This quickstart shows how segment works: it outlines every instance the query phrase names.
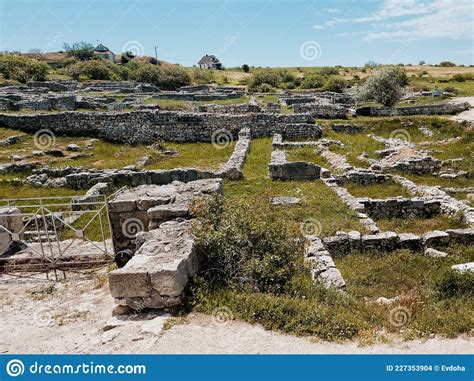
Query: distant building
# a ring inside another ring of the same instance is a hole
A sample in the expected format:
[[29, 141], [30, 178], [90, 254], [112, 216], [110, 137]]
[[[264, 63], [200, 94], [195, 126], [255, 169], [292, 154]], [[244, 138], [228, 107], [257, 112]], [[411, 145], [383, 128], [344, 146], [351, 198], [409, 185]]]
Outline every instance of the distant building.
[[103, 59], [109, 60], [113, 62], [115, 61], [115, 54], [111, 51], [107, 47], [102, 44], [100, 44], [93, 50], [93, 54]]
[[199, 68], [204, 69], [208, 69], [221, 70], [222, 68], [222, 64], [219, 60], [218, 58], [213, 55], [207, 55], [207, 54], [201, 58], [197, 64]]

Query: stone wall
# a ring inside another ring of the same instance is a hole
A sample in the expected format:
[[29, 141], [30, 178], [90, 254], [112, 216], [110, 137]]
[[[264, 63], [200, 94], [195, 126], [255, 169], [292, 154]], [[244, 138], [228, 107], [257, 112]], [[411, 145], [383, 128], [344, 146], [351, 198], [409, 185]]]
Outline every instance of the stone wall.
[[352, 124], [334, 124], [333, 126], [332, 124], [332, 129], [336, 132], [341, 133], [354, 134], [363, 132], [366, 128], [366, 127], [354, 125]]
[[239, 129], [247, 127], [251, 129], [253, 137], [271, 136], [275, 133], [280, 133], [285, 137], [319, 137], [321, 133], [321, 127], [314, 125], [314, 119], [308, 114], [280, 114], [260, 113], [241, 115], [227, 115], [204, 113], [192, 113], [169, 111], [148, 111], [118, 112], [66, 112], [34, 115], [28, 114], [0, 114], [0, 126], [21, 130], [33, 133], [41, 129], [48, 129], [58, 135], [95, 137], [118, 143], [143, 144], [151, 144], [159, 140], [185, 142], [210, 141], [214, 132], [225, 129], [237, 139]]
[[295, 113], [310, 113], [313, 117], [317, 118], [328, 119], [345, 119], [347, 115], [347, 108], [340, 105], [312, 103], [305, 103], [299, 104], [297, 103], [292, 106]]
[[361, 169], [347, 171], [344, 175], [336, 177], [338, 185], [343, 185], [347, 183], [353, 183], [361, 185], [366, 185], [386, 183], [387, 182], [392, 181], [390, 175], [379, 173], [373, 171]]
[[236, 114], [255, 113], [259, 113], [263, 111], [259, 105], [246, 103], [244, 104], [226, 105], [210, 104], [202, 105], [198, 106], [198, 111], [201, 112], [215, 113], [224, 114]]
[[284, 151], [272, 151], [271, 157], [271, 161], [269, 164], [269, 173], [272, 180], [312, 180], [320, 177], [321, 167], [313, 163], [300, 161], [294, 162], [289, 162], [287, 159], [287, 153]]
[[362, 235], [356, 231], [346, 233], [341, 232], [335, 236], [322, 238], [325, 249], [334, 257], [338, 257], [350, 254], [369, 254], [375, 252], [391, 252], [401, 249], [406, 249], [417, 253], [422, 252], [428, 248], [442, 249], [452, 244], [472, 245], [474, 242], [474, 229], [453, 229], [445, 231], [434, 231], [428, 232], [420, 236], [414, 234], [408, 233], [383, 232], [375, 234], [368, 234]]
[[138, 232], [147, 231], [154, 229], [163, 222], [177, 218], [190, 218], [189, 208], [194, 198], [199, 197], [206, 197], [223, 192], [222, 187], [222, 179], [208, 179], [183, 183], [177, 181], [167, 185], [142, 185], [122, 192], [109, 202], [109, 215], [115, 252], [126, 249], [136, 250], [136, 236]]
[[139, 239], [142, 243], [132, 259], [124, 267], [111, 272], [109, 278], [109, 285], [111, 294], [118, 305], [127, 310], [131, 309], [140, 311], [146, 308], [167, 308], [177, 306], [182, 302], [183, 292], [188, 280], [198, 272], [199, 263], [195, 248], [195, 241], [189, 232], [190, 224], [186, 221], [170, 221], [163, 224], [157, 229], [139, 235]]
[[243, 178], [243, 174], [242, 170], [245, 159], [250, 148], [251, 138], [250, 128], [243, 128], [239, 133], [239, 138], [236, 144], [233, 152], [231, 156], [223, 168], [218, 174], [219, 177], [223, 177], [235, 180]]
[[356, 110], [356, 114], [359, 116], [400, 116], [423, 115], [434, 115], [455, 114], [469, 109], [470, 105], [467, 103], [441, 103], [437, 104], [413, 106], [399, 107], [361, 107]]
[[188, 101], [204, 101], [225, 100], [236, 99], [248, 95], [244, 92], [216, 93], [212, 92], [206, 93], [170, 92], [165, 92], [167, 93], [154, 94], [151, 99], [166, 99]]
[[387, 219], [398, 218], [402, 219], [413, 218], [431, 218], [440, 214], [441, 212], [441, 206], [439, 201], [431, 200], [425, 200], [416, 198], [410, 199], [399, 197], [394, 198], [380, 199], [359, 199], [359, 202], [364, 205], [366, 214], [375, 219]]

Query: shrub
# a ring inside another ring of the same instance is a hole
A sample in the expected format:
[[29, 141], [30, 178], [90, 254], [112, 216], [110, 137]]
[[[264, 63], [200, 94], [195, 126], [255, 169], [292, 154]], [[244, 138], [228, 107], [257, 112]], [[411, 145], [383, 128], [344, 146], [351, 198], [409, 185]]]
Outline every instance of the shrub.
[[324, 81], [323, 77], [315, 74], [311, 74], [313, 75], [306, 76], [303, 80], [301, 84], [301, 87], [305, 89], [314, 89], [323, 87]]
[[68, 43], [64, 43], [63, 50], [70, 56], [74, 57], [79, 60], [83, 61], [91, 59], [93, 56], [93, 52], [94, 46], [88, 42], [80, 41], [82, 42], [77, 42], [70, 45]]
[[18, 55], [2, 55], [0, 58], [0, 72], [4, 77], [6, 79], [11, 79], [23, 83], [33, 80], [38, 81], [46, 81], [49, 70], [49, 66], [45, 62], [41, 62]]
[[224, 205], [222, 198], [217, 198], [209, 202], [202, 202], [196, 205], [194, 209], [198, 216], [198, 221], [193, 227], [193, 232], [196, 238], [197, 248], [202, 265], [202, 274], [211, 284], [220, 285], [249, 286], [254, 291], [280, 294], [290, 290], [292, 278], [301, 272], [304, 267], [303, 260], [303, 238], [298, 229], [293, 229], [286, 223], [270, 215], [267, 210], [268, 206], [257, 202], [253, 204], [243, 203], [236, 205]]
[[444, 61], [440, 62], [439, 66], [444, 67], [452, 67], [456, 66], [456, 64], [450, 61]]
[[95, 60], [83, 61], [70, 65], [66, 68], [66, 72], [73, 78], [77, 80], [82, 76], [92, 80], [115, 80], [128, 79], [128, 69], [124, 66], [119, 66], [109, 61], [97, 59], [99, 60]]
[[256, 89], [260, 87], [260, 86], [264, 84], [269, 86], [273, 88], [279, 87], [281, 81], [281, 77], [278, 73], [270, 71], [262, 71], [252, 75], [249, 82], [249, 90], [254, 91], [261, 91]]
[[324, 82], [323, 90], [328, 91], [339, 93], [342, 93], [345, 88], [346, 88], [348, 84], [347, 83], [344, 79], [335, 77], [331, 77]]
[[471, 272], [466, 272], [462, 273], [458, 271], [450, 270], [445, 273], [440, 281], [436, 285], [437, 293], [440, 298], [450, 298], [460, 296], [474, 296], [474, 274]]
[[402, 85], [405, 80], [404, 76], [400, 72], [399, 68], [387, 67], [378, 71], [369, 77], [364, 85], [359, 92], [358, 99], [364, 101], [372, 99], [388, 107], [392, 106], [401, 98], [403, 90]]
[[251, 70], [250, 69], [249, 65], [245, 64], [243, 64], [242, 67], [241, 67], [244, 72], [247, 73]]
[[317, 72], [322, 76], [326, 76], [327, 77], [335, 75], [338, 75], [339, 73], [338, 69], [334, 67], [320, 67], [322, 68], [318, 68]]
[[[187, 71], [177, 66], [171, 65], [166, 65], [160, 66], [149, 64], [140, 64], [136, 70], [131, 69], [130, 78], [140, 82], [144, 82], [153, 84], [164, 90], [176, 90], [177, 88], [191, 84], [191, 77]], [[131, 61], [127, 66], [133, 63]]]
[[462, 74], [458, 73], [459, 74], [456, 74], [452, 76], [452, 80], [456, 81], [457, 82], [464, 82], [466, 81], [466, 77]]
[[214, 72], [210, 70], [197, 69], [193, 69], [192, 76], [194, 82], [198, 84], [206, 84], [215, 82], [215, 79]]

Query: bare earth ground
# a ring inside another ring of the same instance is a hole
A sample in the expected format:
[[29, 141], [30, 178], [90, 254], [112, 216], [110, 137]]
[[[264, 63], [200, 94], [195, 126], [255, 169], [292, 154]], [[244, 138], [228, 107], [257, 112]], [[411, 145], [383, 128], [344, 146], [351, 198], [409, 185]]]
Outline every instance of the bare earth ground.
[[44, 275], [27, 278], [20, 278], [7, 275], [0, 275], [1, 320], [0, 329], [0, 353], [320, 353], [469, 353], [474, 343], [473, 338], [461, 337], [455, 339], [433, 338], [423, 341], [406, 341], [394, 340], [388, 344], [361, 346], [354, 342], [338, 344], [291, 336], [266, 330], [259, 326], [233, 320], [225, 321], [201, 314], [192, 313], [185, 318], [176, 318], [169, 315], [143, 314], [121, 320], [110, 316], [114, 305], [103, 276], [91, 275], [86, 277], [68, 273], [68, 280], [56, 283], [45, 281]]

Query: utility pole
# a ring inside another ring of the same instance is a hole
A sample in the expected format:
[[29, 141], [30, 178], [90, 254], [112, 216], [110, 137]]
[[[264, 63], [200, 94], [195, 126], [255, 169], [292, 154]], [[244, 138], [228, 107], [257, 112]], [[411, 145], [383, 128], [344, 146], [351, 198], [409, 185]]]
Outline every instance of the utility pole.
[[154, 46], [155, 52], [155, 57], [158, 62], [157, 50], [157, 46]]

